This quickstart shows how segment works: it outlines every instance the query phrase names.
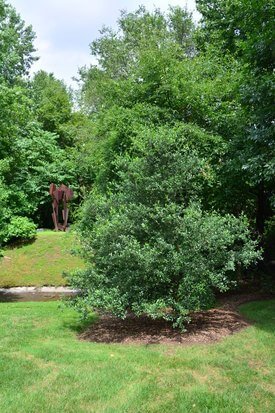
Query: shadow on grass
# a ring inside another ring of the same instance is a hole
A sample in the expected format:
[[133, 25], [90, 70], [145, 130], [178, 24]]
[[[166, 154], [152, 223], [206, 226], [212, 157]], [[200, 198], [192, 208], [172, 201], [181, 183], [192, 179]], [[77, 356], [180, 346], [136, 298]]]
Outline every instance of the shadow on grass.
[[275, 336], [275, 298], [261, 301], [252, 301], [248, 303], [242, 304], [239, 308], [240, 313], [248, 320], [253, 323], [257, 329], [265, 331], [269, 333], [273, 333]]
[[18, 294], [14, 294], [2, 292], [0, 292], [0, 303], [15, 302], [20, 301], [20, 296]]
[[59, 308], [60, 310], [64, 310], [70, 308], [72, 309], [74, 313], [74, 317], [66, 320], [63, 320], [62, 324], [64, 328], [74, 332], [75, 333], [80, 334], [84, 332], [88, 327], [95, 323], [98, 319], [98, 315], [95, 313], [90, 312], [85, 318], [73, 307], [73, 301], [74, 301], [72, 296], [63, 296], [61, 302], [60, 300]]
[[73, 320], [69, 320], [63, 321], [63, 326], [64, 328], [74, 332], [75, 333], [79, 334], [83, 333], [86, 329], [96, 322], [98, 318], [97, 315], [93, 314], [95, 315], [91, 315], [84, 319], [83, 319], [79, 316], [78, 318]]
[[148, 317], [126, 317], [125, 321], [114, 317], [101, 317], [97, 324], [98, 316], [93, 315], [89, 319], [70, 325], [70, 329], [77, 333], [80, 339], [93, 342], [106, 343], [142, 342], [146, 344], [171, 343], [193, 344], [214, 342], [239, 331], [253, 323], [257, 330], [266, 331], [269, 335], [275, 332], [275, 300], [266, 300], [247, 303], [242, 308], [242, 313], [245, 319], [235, 310], [223, 310], [215, 309], [208, 312], [203, 312], [197, 313], [187, 327], [187, 331], [183, 333], [176, 329], [172, 328], [171, 324], [163, 320], [153, 320]]
[[34, 238], [27, 240], [20, 240], [14, 241], [4, 246], [3, 249], [4, 252], [8, 250], [18, 249], [24, 247], [24, 246], [33, 244], [36, 241], [37, 237], [36, 235]]
[[17, 293], [12, 293], [8, 291], [0, 291], [0, 302], [43, 302], [64, 300], [69, 299], [67, 298], [71, 296], [71, 293], [52, 293], [46, 292], [36, 291]]

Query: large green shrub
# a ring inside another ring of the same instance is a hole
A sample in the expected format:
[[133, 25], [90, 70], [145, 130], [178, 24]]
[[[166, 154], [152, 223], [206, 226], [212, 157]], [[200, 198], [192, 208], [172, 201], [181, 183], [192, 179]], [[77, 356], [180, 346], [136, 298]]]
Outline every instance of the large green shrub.
[[35, 238], [36, 234], [36, 226], [32, 221], [25, 217], [15, 216], [13, 217], [12, 217], [8, 225], [5, 226], [2, 231], [3, 235], [3, 240], [5, 243], [12, 242], [20, 240], [25, 241]]
[[214, 154], [218, 139], [193, 126], [183, 125], [175, 129], [159, 128], [155, 132], [147, 131], [139, 135], [133, 143], [132, 157], [125, 156], [117, 160], [119, 175], [118, 184], [110, 189], [108, 195], [101, 195], [94, 192], [84, 207], [82, 220], [80, 227], [86, 259], [92, 264], [89, 269], [72, 277], [72, 284], [83, 291], [75, 301], [75, 306], [85, 312], [89, 308], [106, 310], [124, 317], [129, 310], [138, 315], [145, 313], [154, 318], [161, 317], [173, 320], [174, 325], [182, 327], [189, 312], [209, 306], [213, 301], [215, 290], [227, 291], [236, 279], [236, 271], [241, 265], [247, 266], [258, 258], [255, 241], [251, 240], [246, 219], [229, 215], [222, 216], [215, 212], [203, 212], [199, 202], [213, 178], [210, 153]]

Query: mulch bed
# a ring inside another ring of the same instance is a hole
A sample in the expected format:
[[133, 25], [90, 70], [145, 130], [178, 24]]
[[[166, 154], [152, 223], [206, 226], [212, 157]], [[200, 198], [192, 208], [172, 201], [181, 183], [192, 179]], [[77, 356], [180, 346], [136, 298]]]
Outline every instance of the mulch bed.
[[269, 295], [255, 294], [244, 294], [231, 296], [221, 299], [219, 307], [205, 311], [197, 312], [192, 315], [192, 320], [187, 327], [187, 331], [182, 333], [178, 330], [173, 329], [170, 323], [162, 320], [153, 320], [144, 316], [138, 318], [132, 315], [127, 316], [125, 320], [120, 319], [112, 316], [101, 316], [98, 320], [79, 335], [79, 339], [99, 343], [108, 343], [141, 344], [145, 345], [154, 344], [174, 344], [187, 345], [216, 342], [227, 336], [239, 331], [252, 324], [238, 313], [238, 305], [251, 301], [271, 298]]

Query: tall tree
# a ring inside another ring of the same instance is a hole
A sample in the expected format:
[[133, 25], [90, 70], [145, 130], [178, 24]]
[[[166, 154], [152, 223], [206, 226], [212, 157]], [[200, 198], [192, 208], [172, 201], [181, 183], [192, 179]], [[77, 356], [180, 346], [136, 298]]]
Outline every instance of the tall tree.
[[14, 8], [4, 0], [0, 0], [0, 82], [4, 81], [10, 84], [14, 84], [17, 80], [21, 80], [22, 76], [28, 75], [29, 70], [33, 62], [38, 59], [34, 55], [35, 49], [33, 43], [35, 36], [31, 26], [26, 26], [24, 22]]
[[242, 0], [227, 1], [223, 0], [197, 0], [197, 6], [202, 15], [201, 27], [198, 36], [200, 48], [210, 50], [217, 55], [230, 55], [240, 63], [239, 85], [235, 95], [243, 109], [245, 122], [243, 132], [236, 134], [231, 143], [231, 159], [228, 165], [227, 175], [237, 176], [246, 183], [246, 190], [254, 204], [255, 211], [252, 215], [256, 220], [257, 231], [261, 236], [264, 232], [265, 222], [271, 215], [275, 197], [275, 150], [274, 127], [274, 92], [275, 88], [274, 75], [275, 47], [275, 35], [274, 28], [275, 8], [273, 0], [250, 1]]
[[32, 94], [34, 102], [34, 106], [38, 121], [41, 122], [43, 129], [58, 134], [58, 143], [63, 147], [69, 144], [71, 144], [70, 139], [66, 133], [66, 124], [72, 119], [72, 98], [64, 82], [56, 79], [52, 73], [48, 74], [47, 72], [41, 70], [35, 74], [31, 82]]
[[178, 8], [171, 8], [166, 16], [158, 11], [151, 13], [142, 8], [134, 13], [123, 13], [119, 20], [119, 31], [104, 28], [101, 32], [101, 36], [91, 44], [91, 51], [98, 60], [99, 64], [81, 70], [83, 84], [82, 91], [82, 100], [83, 108], [93, 121], [94, 126], [90, 140], [90, 153], [89, 162], [93, 164], [93, 176], [95, 180], [100, 181], [105, 188], [109, 181], [117, 176], [114, 160], [117, 154], [123, 153], [131, 149], [131, 141], [144, 126], [154, 127], [165, 124], [174, 125], [177, 121], [193, 123], [209, 129], [214, 133], [229, 136], [236, 123], [236, 117], [233, 112], [228, 116], [228, 106], [238, 106], [232, 100], [232, 89], [236, 82], [237, 64], [230, 58], [221, 63], [221, 58], [211, 59], [207, 56], [196, 54], [194, 44], [194, 25], [190, 15], [185, 11]]
[[213, 211], [219, 202], [215, 198], [217, 185], [221, 191], [220, 170], [224, 164], [232, 136], [242, 131], [243, 124], [235, 125], [237, 120], [242, 120], [243, 110], [234, 93], [238, 80], [239, 62], [230, 56], [215, 56], [207, 50], [197, 55], [193, 45], [193, 25], [188, 15], [177, 8], [164, 15], [157, 11], [149, 13], [142, 7], [135, 13], [123, 14], [119, 22], [119, 32], [103, 29], [100, 38], [92, 43], [92, 50], [98, 58], [100, 64], [82, 72], [84, 108], [94, 121], [92, 145], [95, 177], [94, 187], [83, 206], [80, 225], [84, 254], [91, 267], [72, 278], [72, 284], [82, 291], [75, 301], [75, 306], [85, 312], [89, 306], [109, 311], [124, 317], [128, 309], [139, 315], [145, 312], [154, 318], [161, 317], [172, 319], [175, 325], [182, 327], [189, 312], [209, 305], [215, 290], [226, 291], [236, 280], [237, 267], [250, 265], [259, 255], [255, 250], [256, 242], [251, 240], [246, 219]]
[[28, 85], [28, 72], [32, 63], [36, 59], [33, 55], [34, 49], [33, 43], [34, 35], [30, 26], [25, 26], [24, 22], [14, 9], [4, 1], [0, 0], [0, 103], [1, 107], [0, 118], [0, 183], [1, 189], [0, 212], [0, 242], [6, 242], [13, 238], [16, 233], [19, 237], [28, 233], [33, 236], [35, 227], [31, 220], [35, 220], [36, 224], [44, 225], [46, 222], [44, 212], [50, 202], [48, 194], [48, 188], [51, 181], [64, 182], [72, 181], [72, 173], [67, 170], [66, 165], [67, 157], [57, 143], [57, 137], [53, 134], [42, 129], [33, 110], [34, 104]]

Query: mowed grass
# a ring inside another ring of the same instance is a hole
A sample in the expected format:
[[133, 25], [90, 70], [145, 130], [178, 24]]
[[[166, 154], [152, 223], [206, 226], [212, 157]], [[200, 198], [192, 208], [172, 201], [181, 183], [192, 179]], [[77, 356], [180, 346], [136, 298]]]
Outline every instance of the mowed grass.
[[53, 285], [51, 286], [65, 285], [66, 281], [62, 275], [63, 271], [68, 271], [84, 267], [84, 264], [80, 257], [72, 255], [71, 250], [75, 242], [75, 238], [73, 233], [58, 232], [50, 231], [38, 232], [36, 240], [32, 243], [9, 249], [4, 250], [4, 258], [0, 259], [0, 287], [27, 286], [32, 286]]
[[220, 343], [187, 347], [164, 345], [141, 346], [137, 345], [99, 344], [85, 342], [77, 340], [77, 333], [81, 328], [76, 314], [70, 309], [60, 310], [58, 302], [0, 303], [0, 411], [7, 413], [67, 412], [124, 413], [161, 413], [193, 412], [232, 413], [249, 412], [270, 413], [275, 411], [274, 354], [274, 329], [275, 301], [270, 301], [249, 303], [241, 308], [244, 315], [253, 319], [255, 324], [239, 333], [226, 338]]

